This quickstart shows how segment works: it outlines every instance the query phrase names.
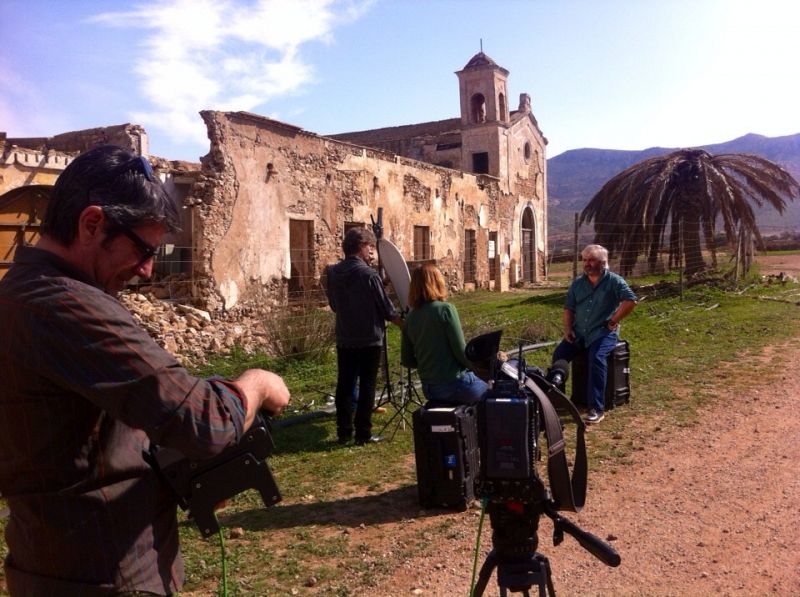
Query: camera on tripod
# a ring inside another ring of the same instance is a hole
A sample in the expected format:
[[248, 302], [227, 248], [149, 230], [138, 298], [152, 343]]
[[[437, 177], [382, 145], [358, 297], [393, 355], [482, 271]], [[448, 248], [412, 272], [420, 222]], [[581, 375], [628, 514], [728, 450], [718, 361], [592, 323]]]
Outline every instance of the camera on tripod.
[[175, 495], [181, 508], [189, 511], [203, 536], [207, 537], [219, 531], [219, 524], [214, 513], [215, 508], [221, 503], [249, 489], [257, 489], [266, 508], [278, 503], [282, 498], [266, 459], [275, 450], [271, 432], [270, 419], [264, 414], [258, 413], [253, 423], [237, 444], [230, 446], [216, 456], [206, 460], [194, 460], [186, 458], [179, 450], [152, 445], [149, 453], [143, 454], [146, 460]]
[[[491, 523], [493, 547], [482, 567], [472, 596], [482, 596], [493, 570], [497, 568], [497, 580], [503, 596], [509, 590], [527, 593], [532, 586], [538, 586], [540, 594], [555, 595], [548, 558], [537, 552], [539, 519], [543, 513], [554, 521], [553, 541], [556, 546], [562, 541], [565, 532], [575, 538], [581, 546], [609, 566], [619, 566], [620, 556], [611, 546], [558, 514], [559, 510], [579, 511], [584, 504], [588, 471], [584, 438], [585, 426], [577, 410], [561, 390], [567, 377], [568, 367], [565, 362], [555, 362], [547, 372], [525, 365], [521, 347], [517, 359], [498, 360], [501, 332], [497, 331], [474, 338], [466, 345], [466, 355], [489, 384], [489, 389], [478, 405], [477, 416], [480, 466], [475, 482], [475, 495], [484, 499]], [[566, 443], [560, 415], [570, 416], [576, 425], [575, 455], [571, 472], [566, 457]], [[543, 431], [546, 440], [547, 485], [538, 473], [537, 465], [546, 447], [539, 441]]]
[[548, 499], [548, 493], [536, 471], [536, 462], [540, 456], [539, 436], [540, 432], [540, 414], [538, 404], [516, 380], [495, 380], [492, 387], [478, 406], [478, 421], [480, 453], [480, 466], [476, 484], [476, 496], [498, 501], [512, 500], [524, 503], [537, 502]]
[[[579, 510], [584, 503], [586, 474], [585, 445], [582, 440], [585, 427], [578, 413], [560, 390], [568, 374], [566, 362], [556, 362], [547, 373], [536, 367], [527, 367], [521, 349], [517, 358], [501, 361], [497, 358], [502, 331], [495, 331], [472, 339], [466, 346], [466, 355], [491, 387], [478, 406], [478, 434], [480, 446], [480, 466], [476, 481], [476, 495], [498, 502], [515, 501], [523, 503], [552, 502], [555, 509]], [[564, 479], [570, 477], [565, 458], [560, 463], [565, 445], [559, 414], [572, 414], [578, 428], [579, 440], [572, 479], [565, 486]], [[548, 444], [548, 473], [550, 488], [545, 485], [538, 473], [536, 466], [541, 457], [540, 435], [544, 430]]]

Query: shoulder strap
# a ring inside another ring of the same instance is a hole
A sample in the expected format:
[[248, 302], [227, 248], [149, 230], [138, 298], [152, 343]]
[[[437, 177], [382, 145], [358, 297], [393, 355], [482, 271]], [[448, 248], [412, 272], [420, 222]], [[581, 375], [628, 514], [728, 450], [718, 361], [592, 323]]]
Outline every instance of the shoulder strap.
[[[548, 448], [548, 479], [556, 510], [579, 512], [585, 503], [588, 470], [585, 440], [585, 424], [576, 408], [569, 399], [553, 386], [545, 393], [529, 376], [524, 382], [526, 387], [533, 392], [541, 406]], [[566, 456], [566, 443], [563, 436], [561, 422], [555, 407], [568, 413], [576, 424], [577, 430], [575, 461], [571, 476]], [[503, 372], [513, 378], [517, 376], [516, 368], [507, 363], [503, 363]]]

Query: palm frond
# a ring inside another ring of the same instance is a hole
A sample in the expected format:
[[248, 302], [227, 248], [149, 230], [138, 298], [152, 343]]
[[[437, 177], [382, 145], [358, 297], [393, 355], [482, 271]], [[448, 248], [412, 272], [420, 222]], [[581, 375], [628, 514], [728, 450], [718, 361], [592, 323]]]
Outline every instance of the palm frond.
[[700, 255], [701, 239], [716, 261], [714, 239], [717, 222], [721, 222], [727, 240], [731, 245], [753, 238], [763, 244], [756, 220], [755, 209], [768, 205], [782, 213], [788, 202], [800, 197], [800, 183], [778, 165], [760, 156], [749, 154], [721, 154], [714, 156], [702, 149], [684, 149], [662, 156], [650, 158], [629, 167], [612, 178], [593, 196], [580, 215], [579, 223], [594, 223], [595, 241], [603, 245], [613, 254], [620, 253], [622, 274], [629, 273], [642, 253], [653, 267], [667, 237], [670, 264], [678, 262], [681, 242], [678, 229], [683, 229], [683, 251], [692, 251], [695, 266]]

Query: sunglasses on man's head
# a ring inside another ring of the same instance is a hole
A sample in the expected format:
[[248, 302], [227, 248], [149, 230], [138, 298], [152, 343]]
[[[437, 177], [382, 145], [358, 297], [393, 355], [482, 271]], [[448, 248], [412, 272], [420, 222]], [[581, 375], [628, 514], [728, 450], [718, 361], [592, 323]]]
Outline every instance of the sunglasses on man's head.
[[138, 172], [142, 173], [149, 182], [153, 182], [155, 179], [155, 174], [149, 161], [143, 156], [137, 156], [115, 168], [111, 173], [109, 177], [109, 181], [128, 171]]
[[93, 185], [87, 189], [87, 195], [91, 198], [92, 193], [94, 193], [96, 188], [108, 185], [121, 175], [127, 172], [138, 172], [142, 174], [148, 182], [153, 182], [156, 180], [154, 171], [149, 161], [144, 156], [138, 156], [119, 165], [115, 168], [111, 170], [107, 177], [103, 178], [101, 183]]
[[159, 251], [159, 247], [154, 247], [145, 241], [129, 227], [121, 227], [120, 231], [135, 244], [141, 255], [140, 259], [137, 263], [135, 267], [139, 267], [146, 263], [147, 261], [156, 257]]

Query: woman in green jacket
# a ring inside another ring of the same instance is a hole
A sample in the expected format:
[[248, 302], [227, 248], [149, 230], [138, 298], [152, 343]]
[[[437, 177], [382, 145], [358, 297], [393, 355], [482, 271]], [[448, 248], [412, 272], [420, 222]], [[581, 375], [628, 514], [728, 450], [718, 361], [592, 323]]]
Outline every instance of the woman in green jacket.
[[424, 395], [430, 401], [453, 404], [473, 404], [483, 396], [488, 386], [469, 369], [471, 365], [465, 354], [465, 341], [456, 307], [446, 301], [447, 294], [445, 280], [438, 268], [431, 264], [426, 264], [412, 271], [408, 301], [411, 308], [402, 327], [401, 361], [404, 366], [418, 369]]

